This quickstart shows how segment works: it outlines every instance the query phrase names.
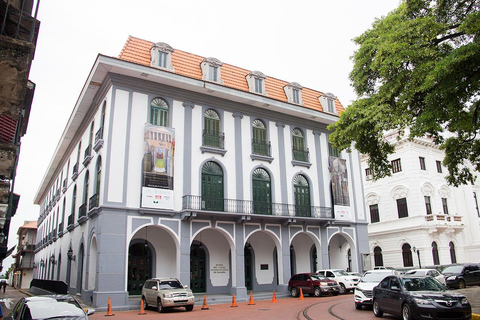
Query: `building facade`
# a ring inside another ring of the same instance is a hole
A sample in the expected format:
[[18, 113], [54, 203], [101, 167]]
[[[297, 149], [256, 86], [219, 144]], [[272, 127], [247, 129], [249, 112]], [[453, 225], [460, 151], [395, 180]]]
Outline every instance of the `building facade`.
[[360, 156], [357, 151], [340, 153], [329, 146], [327, 125], [336, 121], [344, 108], [335, 96], [306, 88], [295, 82], [287, 82], [224, 63], [217, 59], [202, 57], [175, 49], [164, 43], [154, 43], [130, 36], [118, 58], [98, 55], [35, 198], [35, 203], [40, 205], [35, 261], [45, 264], [36, 269], [36, 278], [66, 281], [71, 292], [82, 296], [83, 301], [101, 309], [106, 307], [109, 297], [115, 309], [127, 308], [134, 297], [137, 308], [143, 282], [149, 277], [176, 276], [198, 294], [235, 294], [238, 299], [247, 298], [248, 290], [286, 292], [289, 278], [294, 272], [309, 272], [330, 266], [358, 271], [363, 270], [363, 257], [368, 254], [367, 221], [363, 200]]
[[398, 139], [398, 132], [393, 132], [384, 137], [395, 146], [395, 152], [390, 158], [392, 166], [392, 175], [374, 182], [371, 178], [366, 156], [361, 158], [365, 182], [365, 200], [370, 222], [368, 226], [371, 266], [386, 266], [398, 268], [423, 267], [429, 266], [434, 267], [459, 262], [474, 262], [475, 258], [480, 256], [480, 216], [478, 204], [480, 185], [478, 181], [473, 185], [454, 187], [448, 185], [444, 177], [449, 173], [442, 165], [445, 154], [428, 138], [419, 138], [409, 141], [404, 137]]
[[29, 289], [34, 273], [36, 266], [34, 262], [34, 252], [36, 240], [37, 221], [25, 221], [24, 225], [19, 228], [17, 232], [18, 238], [17, 251], [14, 256], [15, 260], [14, 266], [12, 272], [11, 285], [19, 289]]

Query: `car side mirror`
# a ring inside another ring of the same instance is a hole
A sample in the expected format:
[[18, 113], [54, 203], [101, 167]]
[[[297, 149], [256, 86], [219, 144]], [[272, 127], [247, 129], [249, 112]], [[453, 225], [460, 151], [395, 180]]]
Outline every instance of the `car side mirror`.
[[396, 286], [392, 286], [391, 289], [393, 291], [400, 291], [400, 288]]
[[464, 270], [466, 271], [463, 273], [468, 274], [470, 273], [470, 270]]
[[86, 308], [85, 311], [88, 316], [92, 315], [93, 313], [94, 315], [95, 309], [87, 308]]
[[307, 279], [307, 282], [311, 282], [312, 280], [311, 279]]
[[186, 289], [188, 289], [188, 285], [186, 285], [182, 286]]
[[155, 286], [154, 285], [151, 289], [153, 290], [157, 290], [158, 288]]

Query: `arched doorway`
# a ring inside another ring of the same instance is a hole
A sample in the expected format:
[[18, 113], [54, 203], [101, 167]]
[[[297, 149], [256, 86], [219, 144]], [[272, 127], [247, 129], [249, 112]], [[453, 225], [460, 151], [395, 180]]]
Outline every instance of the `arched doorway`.
[[202, 210], [223, 211], [224, 209], [224, 201], [223, 178], [223, 171], [221, 167], [216, 163], [212, 161], [204, 163], [202, 170]]
[[252, 290], [253, 286], [252, 287], [253, 275], [253, 265], [254, 267], [253, 258], [253, 250], [250, 244], [248, 243], [247, 243], [244, 248], [244, 258], [245, 278], [245, 286], [247, 290]]
[[143, 243], [138, 242], [133, 244], [129, 247], [128, 260], [128, 267], [127, 290], [129, 293], [129, 295], [137, 295], [141, 294], [142, 287], [145, 280], [151, 277], [152, 273], [152, 253], [149, 247], [147, 242]]
[[402, 252], [404, 267], [412, 267], [413, 265], [413, 261], [411, 247], [408, 243], [405, 243], [402, 247]]
[[294, 189], [295, 211], [295, 216], [309, 217], [311, 216], [310, 195], [310, 189], [308, 181], [305, 176], [300, 174], [295, 176], [294, 181]]
[[204, 246], [201, 242], [195, 241], [191, 244], [190, 255], [190, 280], [191, 290], [195, 293], [206, 292], [206, 254]]
[[83, 244], [82, 244], [79, 251], [78, 256], [77, 276], [76, 292], [80, 295], [82, 290], [83, 276], [84, 256], [84, 248]]
[[253, 172], [252, 179], [253, 199], [254, 213], [257, 214], [272, 215], [271, 185], [270, 176], [266, 170], [262, 168], [258, 168]]

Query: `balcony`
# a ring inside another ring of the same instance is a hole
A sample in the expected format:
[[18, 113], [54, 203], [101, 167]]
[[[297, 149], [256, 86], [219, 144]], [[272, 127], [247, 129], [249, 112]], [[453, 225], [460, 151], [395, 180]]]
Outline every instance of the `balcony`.
[[221, 154], [222, 156], [227, 152], [224, 148], [224, 146], [225, 136], [223, 132], [219, 132], [213, 131], [203, 130], [202, 139], [202, 145], [200, 148], [202, 152], [202, 153], [207, 152]]
[[98, 154], [98, 151], [102, 148], [104, 143], [103, 136], [103, 126], [100, 128], [99, 128], [95, 135], [95, 144], [94, 144], [93, 148]]
[[271, 142], [269, 141], [260, 140], [256, 139], [252, 139], [252, 152], [251, 159], [254, 160], [260, 160], [267, 161], [271, 163], [274, 160], [271, 156]]
[[77, 179], [78, 175], [79, 164], [77, 161], [73, 167], [72, 176], [72, 180], [75, 181]]
[[371, 223], [368, 227], [369, 235], [382, 235], [390, 233], [400, 233], [409, 230], [424, 230], [430, 234], [435, 233], [453, 233], [458, 232], [464, 229], [463, 217], [456, 215], [456, 216], [440, 214], [432, 214], [428, 215], [420, 215], [401, 218], [402, 222], [400, 227], [397, 219], [375, 223]]
[[79, 207], [79, 212], [78, 223], [81, 224], [85, 223], [87, 219], [87, 204], [85, 203]]
[[258, 202], [246, 200], [222, 199], [206, 199], [199, 196], [188, 195], [183, 197], [182, 208], [185, 212], [192, 210], [198, 213], [205, 212], [211, 213], [216, 212], [222, 214], [247, 215], [251, 217], [260, 215], [264, 217], [269, 215], [273, 218], [310, 218], [321, 219], [326, 221], [333, 220], [333, 212], [331, 207], [299, 206], [291, 204], [285, 204]]
[[59, 222], [58, 231], [58, 237], [62, 237], [64, 233], [64, 224], [62, 221], [60, 224]]
[[310, 168], [311, 164], [310, 162], [309, 164], [309, 152], [308, 148], [297, 148], [293, 147], [292, 150], [293, 157], [292, 164], [294, 166], [303, 166], [309, 168]]
[[67, 230], [70, 231], [74, 229], [74, 215], [73, 213], [68, 216], [68, 221]]
[[89, 164], [93, 157], [91, 154], [92, 152], [92, 145], [90, 144], [85, 150], [84, 154], [84, 158], [83, 163], [84, 167], [85, 167]]
[[62, 186], [62, 193], [65, 193], [67, 189], [68, 179], [69, 178], [65, 178], [63, 181]]

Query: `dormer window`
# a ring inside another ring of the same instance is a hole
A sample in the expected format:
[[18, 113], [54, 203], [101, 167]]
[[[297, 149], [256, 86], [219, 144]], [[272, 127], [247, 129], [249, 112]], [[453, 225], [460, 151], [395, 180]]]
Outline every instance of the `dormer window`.
[[262, 72], [258, 71], [251, 71], [246, 77], [247, 83], [249, 87], [249, 91], [253, 93], [259, 93], [257, 94], [267, 95], [265, 88], [265, 79], [266, 77]]
[[201, 62], [202, 78], [204, 80], [218, 83], [223, 84], [223, 81], [221, 75], [221, 67], [223, 64], [222, 62], [215, 58], [206, 58]]
[[335, 101], [337, 98], [336, 96], [331, 93], [327, 93], [320, 97], [319, 96], [319, 100], [324, 111], [327, 112], [331, 113], [336, 114]]
[[291, 82], [284, 87], [284, 91], [286, 95], [288, 102], [296, 104], [303, 105], [302, 95], [302, 91], [303, 87], [299, 84], [295, 82]]
[[151, 49], [151, 66], [162, 69], [166, 69], [174, 72], [174, 68], [172, 64], [172, 54], [174, 50], [172, 47], [165, 43], [164, 42], [154, 43]]

